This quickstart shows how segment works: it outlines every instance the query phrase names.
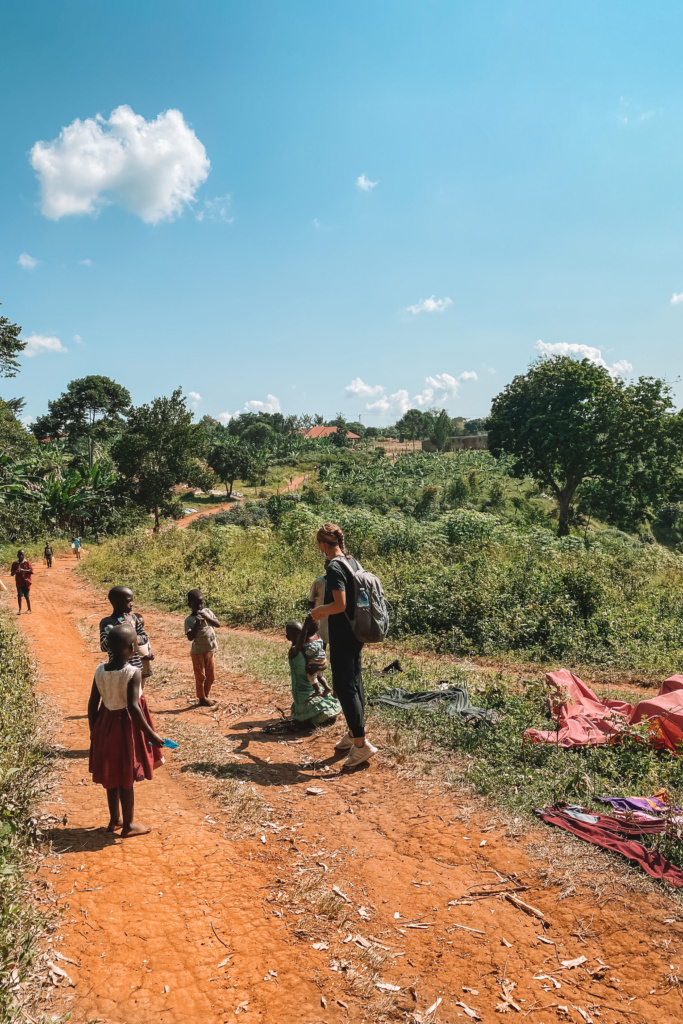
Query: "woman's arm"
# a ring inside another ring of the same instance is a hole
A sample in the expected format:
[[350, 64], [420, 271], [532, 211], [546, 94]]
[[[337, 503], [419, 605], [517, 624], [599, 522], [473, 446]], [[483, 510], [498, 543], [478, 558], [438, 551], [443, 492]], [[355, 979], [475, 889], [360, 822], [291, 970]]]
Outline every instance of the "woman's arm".
[[148, 739], [156, 746], [163, 747], [164, 741], [149, 725], [144, 716], [139, 706], [139, 698], [141, 686], [141, 675], [140, 670], [136, 670], [128, 683], [127, 692], [127, 706], [134, 723], [138, 725]]
[[346, 590], [336, 590], [332, 592], [333, 601], [329, 604], [324, 604], [312, 609], [309, 616], [316, 622], [332, 614], [337, 614], [346, 610]]
[[90, 732], [92, 733], [99, 709], [100, 699], [100, 694], [94, 679], [88, 704], [88, 708], [87, 712]]

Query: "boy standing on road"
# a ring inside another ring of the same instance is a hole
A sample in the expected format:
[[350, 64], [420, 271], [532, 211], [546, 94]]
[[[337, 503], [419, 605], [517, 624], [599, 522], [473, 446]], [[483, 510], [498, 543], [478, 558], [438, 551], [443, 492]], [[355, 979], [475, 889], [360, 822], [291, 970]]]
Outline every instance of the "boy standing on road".
[[48, 569], [52, 568], [53, 562], [53, 549], [49, 541], [47, 541], [44, 550], [44, 558]]
[[22, 598], [25, 598], [26, 602], [27, 612], [31, 613], [30, 598], [29, 593], [32, 581], [31, 578], [34, 572], [30, 562], [26, 558], [23, 550], [17, 551], [17, 561], [13, 562], [11, 566], [11, 576], [15, 577], [17, 591], [18, 605], [18, 614], [21, 614], [22, 608]]
[[214, 628], [221, 626], [214, 614], [204, 606], [204, 598], [199, 588], [188, 591], [187, 600], [192, 613], [185, 618], [184, 628], [187, 638], [192, 642], [191, 655], [196, 685], [196, 694], [200, 706], [207, 707], [214, 706], [216, 702], [208, 698], [215, 677], [214, 656], [217, 645]]

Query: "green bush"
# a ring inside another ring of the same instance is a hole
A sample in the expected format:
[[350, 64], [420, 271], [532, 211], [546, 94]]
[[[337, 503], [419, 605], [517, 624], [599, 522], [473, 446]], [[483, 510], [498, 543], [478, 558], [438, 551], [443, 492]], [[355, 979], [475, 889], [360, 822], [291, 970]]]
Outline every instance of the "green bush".
[[33, 672], [25, 643], [8, 613], [1, 611], [0, 616], [0, 1020], [11, 1020], [12, 984], [24, 979], [35, 955], [34, 940], [39, 928], [39, 920], [27, 896], [22, 870], [27, 850], [35, 840], [35, 823], [32, 817], [33, 806], [47, 767], [46, 759], [37, 739], [37, 710], [32, 690]]

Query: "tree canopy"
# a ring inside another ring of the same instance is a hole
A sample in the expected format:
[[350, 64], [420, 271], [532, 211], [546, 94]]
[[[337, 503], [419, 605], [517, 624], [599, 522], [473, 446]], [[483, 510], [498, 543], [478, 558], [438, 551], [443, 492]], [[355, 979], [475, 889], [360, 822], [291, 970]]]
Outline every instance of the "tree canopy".
[[106, 376], [92, 375], [69, 382], [65, 392], [57, 399], [48, 403], [48, 414], [38, 418], [33, 427], [34, 433], [38, 439], [52, 439], [68, 434], [68, 446], [74, 452], [78, 451], [79, 442], [86, 442], [88, 466], [93, 467], [96, 442], [105, 443], [123, 428], [125, 416], [131, 407], [131, 398], [127, 389]]
[[161, 512], [172, 504], [172, 487], [185, 482], [193, 467], [193, 460], [201, 451], [202, 437], [198, 427], [192, 423], [192, 412], [188, 410], [180, 387], [171, 396], [154, 399], [151, 403], [131, 409], [127, 423], [120, 436], [112, 445], [112, 455], [128, 491], [137, 503], [155, 514], [155, 531], [159, 529]]
[[613, 493], [628, 487], [643, 513], [648, 503], [656, 502], [663, 484], [665, 468], [671, 472], [679, 459], [677, 448], [678, 418], [671, 416], [672, 404], [669, 387], [663, 381], [645, 377], [629, 385], [619, 378], [612, 378], [607, 370], [588, 361], [561, 356], [534, 363], [526, 374], [517, 376], [494, 400], [488, 423], [489, 448], [496, 458], [505, 453], [513, 458], [512, 469], [515, 477], [530, 475], [555, 494], [559, 509], [559, 537], [569, 533], [570, 506], [582, 481], [607, 485]]
[[252, 450], [240, 438], [232, 436], [226, 433], [222, 438], [216, 440], [208, 455], [207, 463], [226, 487], [227, 495], [231, 496], [235, 479], [244, 479], [249, 477], [252, 471]]
[[19, 368], [18, 356], [26, 348], [26, 341], [20, 338], [22, 329], [19, 325], [11, 323], [7, 317], [0, 315], [0, 377], [15, 377]]

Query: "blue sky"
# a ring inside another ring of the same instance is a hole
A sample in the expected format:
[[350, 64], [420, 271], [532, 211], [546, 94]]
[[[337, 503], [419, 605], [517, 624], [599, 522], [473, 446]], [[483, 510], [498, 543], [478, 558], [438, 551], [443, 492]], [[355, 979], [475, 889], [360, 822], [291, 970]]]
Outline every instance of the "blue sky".
[[249, 406], [361, 416], [366, 424], [392, 422], [407, 406], [445, 405], [452, 414], [485, 415], [492, 396], [542, 351], [578, 345], [626, 376], [654, 374], [675, 382], [682, 369], [683, 289], [683, 77], [680, 60], [683, 8], [675, 2], [456, 2], [452, 0], [218, 0], [193, 2], [27, 2], [3, 7], [2, 160], [0, 166], [0, 299], [3, 313], [22, 324], [32, 352], [16, 380], [0, 382], [0, 395], [24, 394], [29, 415], [39, 415], [74, 377], [103, 372], [127, 386], [138, 403], [181, 386], [201, 414], [228, 415]]

